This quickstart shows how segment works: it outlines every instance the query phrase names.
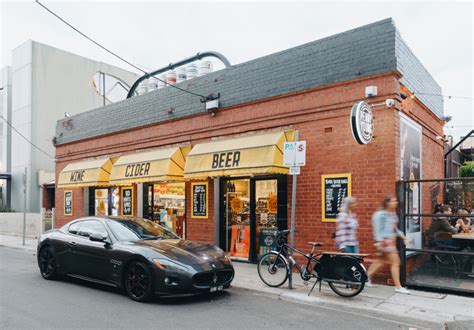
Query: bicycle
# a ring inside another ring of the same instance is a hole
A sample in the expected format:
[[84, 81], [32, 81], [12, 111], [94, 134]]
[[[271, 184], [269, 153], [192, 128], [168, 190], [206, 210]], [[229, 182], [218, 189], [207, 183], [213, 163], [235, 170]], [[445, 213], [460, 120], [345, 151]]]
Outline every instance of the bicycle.
[[[303, 281], [307, 282], [314, 278], [317, 279], [308, 294], [309, 296], [319, 282], [319, 292], [323, 281], [328, 283], [331, 289], [337, 294], [343, 297], [353, 297], [359, 294], [363, 289], [368, 278], [366, 270], [362, 263], [365, 254], [358, 254], [334, 252], [324, 252], [315, 254], [316, 247], [324, 245], [317, 242], [308, 242], [312, 247], [309, 255], [300, 250], [290, 246], [286, 243], [288, 234], [291, 230], [284, 230], [277, 233], [276, 237], [277, 241], [278, 251], [272, 251], [262, 256], [258, 264], [258, 273], [261, 280], [267, 285], [271, 287], [278, 287], [284, 284], [287, 280], [293, 267], [297, 268]], [[288, 252], [290, 250], [297, 253], [308, 260], [304, 265], [300, 265]]]

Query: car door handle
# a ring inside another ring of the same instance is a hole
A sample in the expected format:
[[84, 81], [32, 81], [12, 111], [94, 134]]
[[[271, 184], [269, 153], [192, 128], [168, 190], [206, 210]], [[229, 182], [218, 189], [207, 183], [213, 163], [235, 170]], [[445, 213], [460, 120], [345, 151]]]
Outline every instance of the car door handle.
[[69, 246], [72, 247], [76, 246], [78, 244], [75, 242], [69, 242]]

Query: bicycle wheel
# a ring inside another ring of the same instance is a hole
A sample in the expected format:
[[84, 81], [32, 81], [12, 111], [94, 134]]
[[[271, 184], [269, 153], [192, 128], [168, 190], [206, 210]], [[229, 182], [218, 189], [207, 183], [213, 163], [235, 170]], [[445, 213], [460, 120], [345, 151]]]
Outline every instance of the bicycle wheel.
[[343, 297], [353, 297], [358, 295], [364, 288], [365, 283], [364, 282], [360, 282], [360, 284], [352, 285], [345, 284], [336, 282], [328, 282], [329, 285], [334, 292], [339, 295]]
[[284, 284], [288, 278], [288, 274], [289, 270], [287, 264], [282, 256], [275, 253], [268, 253], [263, 256], [260, 261], [258, 265], [258, 273], [261, 280], [267, 285], [271, 287], [278, 287]]
[[364, 289], [366, 277], [366, 272], [364, 268], [357, 262], [353, 259], [344, 258], [338, 258], [339, 260], [333, 272], [334, 280], [336, 281], [327, 281], [332, 290], [337, 294], [343, 297], [352, 297], [356, 296]]

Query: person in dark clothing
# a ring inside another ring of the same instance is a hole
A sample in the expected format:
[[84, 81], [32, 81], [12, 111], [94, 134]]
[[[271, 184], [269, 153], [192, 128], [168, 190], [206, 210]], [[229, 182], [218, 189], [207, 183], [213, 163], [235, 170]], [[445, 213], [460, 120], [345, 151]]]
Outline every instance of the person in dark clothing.
[[[446, 232], [452, 234], [458, 233], [460, 225], [458, 224], [454, 227], [450, 224], [449, 220], [450, 218], [442, 215], [451, 215], [452, 211], [451, 207], [445, 204], [440, 207], [442, 212], [438, 217], [433, 217], [428, 231], [430, 245], [434, 245], [440, 241], [436, 241], [436, 234], [440, 232]], [[454, 245], [454, 241], [452, 240], [443, 240], [441, 244], [450, 245]]]
[[[450, 218], [442, 215], [451, 215], [452, 211], [451, 207], [445, 204], [440, 207], [442, 212], [439, 216], [433, 218], [430, 226], [428, 231], [429, 237], [429, 241], [431, 246], [435, 246], [438, 244], [453, 246], [457, 246], [453, 239], [442, 240], [436, 239], [436, 234], [444, 232], [452, 235], [457, 234], [462, 225], [458, 222], [455, 227], [450, 224]], [[474, 265], [472, 257], [468, 256], [462, 256], [460, 260], [464, 272], [469, 272], [466, 276], [474, 277]], [[472, 250], [468, 247], [460, 248], [456, 252], [471, 253]]]

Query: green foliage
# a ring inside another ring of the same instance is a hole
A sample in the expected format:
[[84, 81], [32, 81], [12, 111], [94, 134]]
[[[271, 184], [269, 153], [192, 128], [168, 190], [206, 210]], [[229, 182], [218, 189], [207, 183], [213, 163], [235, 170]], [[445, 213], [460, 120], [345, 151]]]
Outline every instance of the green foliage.
[[466, 161], [462, 167], [460, 167], [459, 174], [460, 172], [460, 177], [474, 177], [474, 162], [472, 161], [468, 161], [467, 163]]

